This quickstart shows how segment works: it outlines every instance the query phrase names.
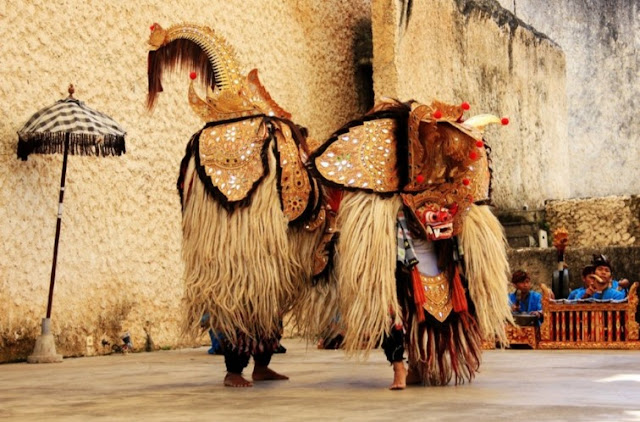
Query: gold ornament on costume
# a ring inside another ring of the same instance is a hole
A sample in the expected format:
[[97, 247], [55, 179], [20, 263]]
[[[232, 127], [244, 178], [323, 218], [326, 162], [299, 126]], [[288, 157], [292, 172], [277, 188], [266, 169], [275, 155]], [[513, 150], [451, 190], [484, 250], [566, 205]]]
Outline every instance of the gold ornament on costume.
[[151, 28], [149, 43], [151, 51], [155, 51], [177, 40], [188, 40], [193, 42], [199, 46], [206, 54], [216, 73], [216, 84], [221, 91], [234, 91], [241, 84], [242, 79], [233, 49], [224, 38], [216, 34], [212, 29], [205, 26], [187, 23], [175, 25], [165, 30], [158, 23], [154, 23]]
[[216, 87], [207, 89], [206, 101], [199, 97], [195, 90], [193, 80], [189, 88], [189, 104], [197, 115], [207, 122], [228, 120], [235, 118], [263, 114], [290, 120], [291, 114], [282, 109], [275, 103], [259, 80], [257, 69], [253, 69], [239, 87], [238, 91], [223, 90]]
[[284, 124], [278, 124], [279, 129], [276, 133], [277, 147], [279, 154], [281, 172], [280, 176], [281, 198], [284, 213], [290, 221], [296, 220], [306, 209], [312, 190], [311, 182], [301, 160], [297, 146], [294, 140], [289, 126]]
[[336, 141], [331, 144], [320, 156], [315, 159], [315, 166], [322, 176], [330, 181], [346, 187], [367, 189], [382, 193], [398, 191], [399, 181], [396, 171], [397, 156], [396, 151], [396, 139], [394, 135], [396, 124], [393, 119], [379, 119], [364, 122], [363, 125], [353, 127], [346, 133], [338, 136]]
[[[476, 201], [488, 199], [490, 173], [488, 169], [488, 163], [480, 126], [469, 125], [473, 118], [466, 122], [462, 121], [463, 107], [450, 105], [435, 101], [430, 106], [414, 103], [409, 118], [409, 182], [405, 188], [405, 192], [420, 192], [451, 181], [460, 187]], [[498, 117], [492, 116], [492, 122], [499, 122]], [[481, 120], [482, 127], [490, 122]]]
[[261, 178], [264, 172], [261, 154], [261, 150], [264, 142], [267, 137], [267, 130], [259, 117], [229, 124], [222, 124], [204, 129], [200, 135], [199, 142], [200, 163], [212, 184], [231, 202], [244, 199], [257, 181]]
[[445, 273], [441, 273], [435, 276], [427, 276], [420, 273], [420, 278], [424, 291], [426, 301], [423, 306], [425, 310], [440, 322], [444, 322], [453, 309], [452, 300], [450, 293], [450, 288], [448, 279]]

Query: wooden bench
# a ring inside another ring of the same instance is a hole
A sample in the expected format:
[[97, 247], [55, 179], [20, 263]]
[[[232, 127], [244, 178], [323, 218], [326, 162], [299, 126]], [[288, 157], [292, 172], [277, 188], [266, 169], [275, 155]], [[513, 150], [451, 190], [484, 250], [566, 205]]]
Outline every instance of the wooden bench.
[[634, 320], [638, 304], [638, 297], [637, 293], [638, 283], [631, 285], [627, 301], [617, 303], [609, 302], [579, 302], [569, 303], [551, 299], [551, 291], [547, 286], [542, 285], [543, 295], [542, 302], [543, 322], [540, 328], [540, 340], [537, 348], [544, 349], [640, 349], [639, 332], [639, 324]]

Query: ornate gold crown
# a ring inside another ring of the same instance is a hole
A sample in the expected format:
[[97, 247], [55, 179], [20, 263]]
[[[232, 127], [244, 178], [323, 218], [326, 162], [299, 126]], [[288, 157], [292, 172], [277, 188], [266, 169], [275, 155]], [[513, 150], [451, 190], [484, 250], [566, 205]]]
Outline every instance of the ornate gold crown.
[[[200, 80], [206, 83], [207, 89], [206, 99], [202, 99], [196, 92], [194, 82], [198, 76], [196, 72], [192, 71], [188, 96], [190, 105], [196, 114], [207, 122], [220, 121], [262, 114], [288, 119], [292, 116], [280, 107], [271, 97], [259, 80], [257, 69], [253, 69], [245, 78], [241, 74], [232, 48], [223, 37], [217, 34], [210, 28], [188, 23], [175, 25], [166, 30], [156, 23], [151, 26], [149, 44], [152, 50], [163, 64], [173, 67], [178, 62], [187, 62], [204, 71], [205, 75], [200, 75]], [[150, 65], [149, 73], [150, 83], [150, 108], [157, 92], [161, 91], [161, 86], [153, 90], [153, 78], [161, 79], [161, 64], [157, 66]], [[199, 50], [184, 48], [189, 42], [198, 44]], [[175, 43], [181, 41], [186, 45], [174, 46]], [[193, 55], [186, 59], [180, 55]], [[206, 57], [202, 56], [203, 51]]]

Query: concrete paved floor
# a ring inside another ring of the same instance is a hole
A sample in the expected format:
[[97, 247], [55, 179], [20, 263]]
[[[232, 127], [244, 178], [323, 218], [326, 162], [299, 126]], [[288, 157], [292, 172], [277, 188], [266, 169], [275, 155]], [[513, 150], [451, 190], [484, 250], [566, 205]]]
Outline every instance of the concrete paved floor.
[[568, 421], [640, 421], [640, 351], [567, 351], [501, 350], [485, 352], [481, 372], [470, 385], [440, 387], [413, 387], [403, 391], [387, 391], [392, 372], [381, 351], [374, 351], [367, 362], [359, 362], [345, 359], [342, 351], [318, 350], [297, 339], [284, 339], [288, 352], [274, 357], [271, 367], [290, 376], [290, 381], [263, 382], [250, 389], [223, 388], [224, 365], [222, 357], [208, 355], [205, 348], [70, 359], [58, 364], [30, 364], [24, 363], [0, 365], [0, 421], [310, 421]]

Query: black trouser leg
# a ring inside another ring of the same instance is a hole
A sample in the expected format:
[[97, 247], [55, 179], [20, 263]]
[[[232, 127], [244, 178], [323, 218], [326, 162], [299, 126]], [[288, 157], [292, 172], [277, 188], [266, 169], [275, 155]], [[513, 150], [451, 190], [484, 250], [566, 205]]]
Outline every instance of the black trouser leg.
[[274, 353], [270, 351], [268, 352], [264, 351], [266, 352], [262, 352], [254, 354], [253, 357], [256, 365], [261, 366], [265, 366], [265, 367], [269, 365], [273, 354]]
[[232, 348], [225, 348], [224, 357], [225, 355], [225, 364], [228, 372], [230, 373], [241, 374], [246, 366], [248, 365], [250, 357], [249, 355], [242, 354], [238, 354], [236, 350], [229, 350]]
[[404, 336], [403, 329], [399, 327], [399, 329], [394, 326], [391, 331], [389, 335], [385, 336], [382, 345], [384, 351], [387, 359], [390, 363], [399, 362], [403, 362], [404, 348]]

